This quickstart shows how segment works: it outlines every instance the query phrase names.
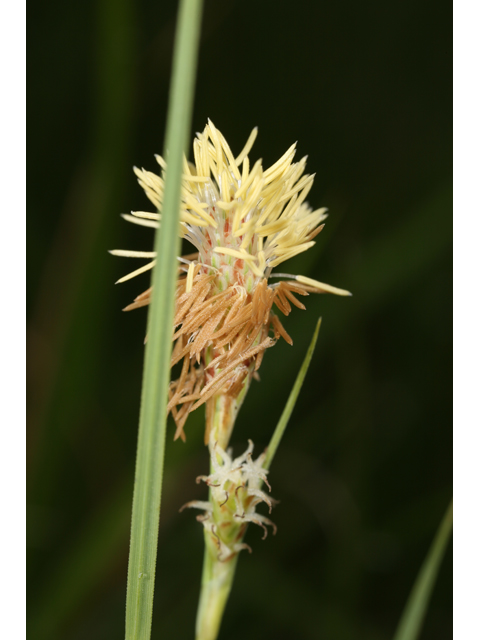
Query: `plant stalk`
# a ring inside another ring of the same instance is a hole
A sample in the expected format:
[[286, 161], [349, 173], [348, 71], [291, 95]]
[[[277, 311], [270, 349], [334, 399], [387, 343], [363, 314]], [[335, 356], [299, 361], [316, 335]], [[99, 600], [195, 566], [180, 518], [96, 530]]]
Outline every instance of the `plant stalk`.
[[[242, 527], [225, 527], [226, 522], [219, 517], [219, 503], [214, 501], [211, 489], [209, 499], [213, 509], [215, 525], [204, 530], [205, 550], [200, 597], [197, 615], [196, 630], [196, 640], [217, 640], [223, 615], [233, 582], [239, 553], [233, 546], [234, 552], [228, 557], [220, 560], [220, 537], [231, 546], [234, 543], [242, 545], [247, 526], [246, 522]], [[234, 399], [224, 394], [218, 394], [207, 401], [206, 422], [207, 441], [211, 456], [217, 446], [226, 450], [239, 408], [248, 390], [251, 378], [249, 374], [238, 397]], [[263, 467], [268, 471], [295, 405], [312, 358], [321, 324], [321, 319], [319, 319], [304, 360], [284, 410], [269, 445]]]
[[[212, 542], [211, 532], [204, 531], [205, 548], [201, 587], [196, 624], [196, 640], [216, 640], [218, 635], [224, 610], [231, 590], [237, 562], [238, 554], [234, 555], [226, 560], [219, 560], [218, 548]], [[207, 403], [206, 414], [206, 438], [211, 453], [213, 447], [218, 445], [226, 451], [240, 406], [248, 390], [251, 376], [247, 376], [244, 386], [238, 397], [235, 399], [224, 394], [217, 394]], [[211, 490], [208, 497], [214, 505]]]
[[209, 533], [205, 532], [205, 551], [200, 598], [197, 615], [196, 630], [196, 640], [216, 640], [218, 635], [224, 611], [231, 589], [238, 559], [238, 554], [223, 562], [217, 560], [217, 550], [211, 548]]
[[156, 232], [155, 247], [158, 258], [152, 274], [153, 291], [148, 314], [147, 334], [148, 338], [145, 354], [133, 501], [127, 588], [126, 619], [126, 640], [150, 640], [158, 535], [165, 442], [167, 398], [170, 372], [177, 263], [180, 243], [178, 237], [183, 160], [190, 131], [202, 4], [201, 0], [181, 0], [179, 10], [167, 123], [164, 156], [167, 160], [161, 229]]
[[211, 446], [217, 443], [222, 449], [226, 450], [228, 446], [237, 415], [250, 385], [250, 374], [246, 379], [243, 387], [238, 396], [234, 398], [225, 394], [217, 394], [207, 401], [206, 406], [206, 417], [205, 444]]

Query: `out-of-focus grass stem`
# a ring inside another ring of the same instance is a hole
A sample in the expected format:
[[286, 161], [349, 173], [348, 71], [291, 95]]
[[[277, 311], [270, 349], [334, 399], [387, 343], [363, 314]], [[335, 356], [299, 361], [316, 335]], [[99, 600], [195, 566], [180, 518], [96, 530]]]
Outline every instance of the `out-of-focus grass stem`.
[[420, 634], [430, 599], [447, 545], [451, 535], [453, 523], [453, 499], [449, 505], [413, 587], [405, 607], [393, 640], [417, 640]]
[[149, 307], [146, 351], [143, 378], [134, 490], [128, 575], [126, 617], [126, 640], [146, 640], [150, 639], [154, 588], [165, 440], [167, 395], [170, 376], [170, 364], [174, 307], [174, 297], [177, 275], [177, 257], [180, 247], [178, 232], [183, 158], [190, 130], [202, 5], [201, 0], [181, 0], [176, 33], [164, 155], [168, 164], [166, 173], [161, 228], [156, 234], [155, 247], [158, 257], [152, 276], [153, 293]]

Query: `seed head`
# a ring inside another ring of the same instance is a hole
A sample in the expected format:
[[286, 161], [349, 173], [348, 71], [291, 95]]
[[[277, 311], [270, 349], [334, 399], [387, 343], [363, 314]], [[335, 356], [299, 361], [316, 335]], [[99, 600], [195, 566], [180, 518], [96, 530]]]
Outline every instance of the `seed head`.
[[[294, 162], [295, 144], [272, 166], [264, 171], [261, 159], [250, 166], [249, 154], [257, 134], [257, 129], [253, 130], [244, 148], [236, 159], [220, 131], [210, 121], [193, 142], [194, 163], [184, 162], [180, 219], [181, 235], [195, 247], [196, 253], [180, 258], [174, 325], [172, 365], [182, 362], [179, 378], [170, 384], [168, 408], [177, 424], [176, 437], [185, 438], [183, 428], [189, 413], [219, 393], [235, 400], [258, 369], [266, 350], [280, 337], [293, 344], [273, 307], [288, 315], [293, 306], [306, 309], [297, 297], [315, 293], [333, 293], [339, 295], [351, 295], [346, 291], [305, 277], [271, 272], [279, 264], [313, 246], [315, 237], [323, 228], [327, 209], [312, 210], [305, 200], [315, 177], [304, 173], [307, 158]], [[138, 211], [122, 217], [133, 223], [156, 228], [161, 221], [166, 163], [162, 157], [156, 156], [162, 175], [134, 168], [138, 181], [159, 213]], [[156, 253], [116, 250], [113, 254], [128, 257], [153, 258], [149, 263], [118, 280], [123, 282], [154, 267]], [[149, 304], [152, 289], [148, 289], [124, 310], [132, 310]]]

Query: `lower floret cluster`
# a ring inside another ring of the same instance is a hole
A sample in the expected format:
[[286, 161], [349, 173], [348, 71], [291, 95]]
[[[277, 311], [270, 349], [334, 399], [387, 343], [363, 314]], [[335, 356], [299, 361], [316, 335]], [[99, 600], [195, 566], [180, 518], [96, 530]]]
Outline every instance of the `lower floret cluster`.
[[263, 502], [267, 504], [270, 513], [276, 501], [261, 489], [263, 482], [271, 490], [267, 477], [268, 471], [262, 467], [266, 453], [261, 454], [255, 461], [252, 457], [254, 443], [249, 439], [249, 446], [241, 456], [233, 459], [230, 451], [226, 452], [217, 444], [211, 445], [211, 474], [207, 476], [199, 476], [196, 483], [204, 481], [210, 488], [210, 501], [192, 501], [183, 506], [181, 510], [185, 508], [196, 508], [205, 512], [196, 518], [205, 527], [207, 544], [220, 562], [227, 562], [244, 548], [251, 552], [251, 548], [242, 541], [249, 522], [256, 524], [264, 530], [263, 540], [268, 535], [267, 525], [272, 527], [274, 535], [277, 527], [271, 520], [255, 511], [257, 505]]

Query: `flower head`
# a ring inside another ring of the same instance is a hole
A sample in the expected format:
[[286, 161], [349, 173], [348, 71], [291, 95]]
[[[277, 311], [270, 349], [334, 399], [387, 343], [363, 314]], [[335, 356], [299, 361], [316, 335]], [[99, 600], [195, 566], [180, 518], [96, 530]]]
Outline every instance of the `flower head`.
[[242, 542], [248, 523], [256, 524], [263, 529], [263, 540], [267, 537], [267, 525], [271, 526], [275, 535], [277, 527], [270, 519], [256, 512], [256, 507], [261, 503], [266, 503], [270, 514], [277, 501], [260, 489], [264, 482], [270, 491], [270, 486], [267, 479], [268, 470], [264, 469], [265, 452], [253, 461], [253, 442], [249, 439], [249, 446], [242, 455], [234, 459], [216, 443], [211, 448], [211, 467], [212, 473], [208, 476], [198, 476], [197, 483], [203, 480], [211, 489], [210, 501], [190, 501], [181, 508], [196, 508], [202, 510], [203, 514], [197, 517], [208, 533], [207, 543], [219, 561], [224, 562], [232, 558], [242, 549], [252, 550]]
[[[305, 309], [296, 296], [305, 296], [312, 292], [351, 295], [346, 291], [305, 277], [271, 272], [279, 264], [313, 246], [315, 237], [323, 228], [327, 209], [312, 210], [305, 200], [315, 177], [304, 173], [307, 158], [294, 163], [295, 145], [291, 146], [277, 162], [264, 171], [261, 160], [250, 166], [249, 154], [257, 134], [257, 129], [253, 130], [244, 148], [236, 159], [220, 131], [210, 121], [193, 142], [194, 163], [184, 162], [180, 221], [181, 235], [195, 247], [196, 253], [180, 258], [173, 340], [172, 366], [182, 361], [180, 377], [170, 385], [169, 407], [177, 425], [176, 437], [184, 437], [183, 427], [189, 413], [219, 393], [237, 401], [245, 386], [258, 369], [265, 351], [280, 337], [293, 344], [273, 307], [288, 315], [293, 305]], [[160, 223], [164, 188], [164, 178], [151, 172], [135, 168], [136, 175], [147, 196], [160, 213], [138, 212], [122, 216], [131, 222], [150, 227], [158, 227]], [[154, 258], [151, 262], [122, 278], [120, 283], [152, 268], [156, 253], [117, 250], [111, 253], [127, 257]], [[149, 304], [150, 288], [136, 298], [126, 311]], [[163, 174], [166, 168], [164, 158], [156, 156]]]

